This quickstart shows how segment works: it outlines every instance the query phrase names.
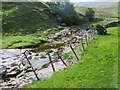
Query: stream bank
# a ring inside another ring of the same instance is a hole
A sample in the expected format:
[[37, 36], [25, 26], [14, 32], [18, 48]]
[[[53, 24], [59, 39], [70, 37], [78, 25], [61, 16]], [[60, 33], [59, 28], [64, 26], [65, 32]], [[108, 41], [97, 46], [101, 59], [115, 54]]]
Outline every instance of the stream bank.
[[[31, 48], [27, 49], [2, 49], [0, 53], [2, 56], [0, 63], [0, 67], [2, 76], [2, 80], [0, 80], [1, 84], [1, 88], [15, 88], [20, 87], [27, 84], [32, 83], [32, 82], [37, 80], [32, 71], [32, 70], [29, 65], [23, 53], [27, 50], [32, 51], [31, 54], [27, 53], [27, 55], [29, 59], [32, 64], [34, 69], [35, 69], [37, 74], [40, 79], [41, 80], [46, 79], [44, 78], [50, 77], [53, 73], [52, 67], [51, 67], [49, 59], [47, 55], [45, 54], [50, 50], [54, 51], [50, 53], [51, 55], [51, 59], [56, 62], [54, 62], [55, 71], [63, 70], [66, 66], [57, 58], [56, 57], [55, 52], [59, 49], [57, 48], [61, 48], [62, 51], [60, 51], [61, 55], [62, 55], [71, 51], [70, 46], [69, 48], [69, 43], [76, 42], [76, 39], [74, 38], [78, 38], [81, 40], [85, 39], [85, 35], [86, 36], [90, 39], [91, 35], [90, 33], [94, 32], [93, 31], [92, 29], [86, 31], [85, 29], [81, 28], [80, 28], [76, 30], [74, 29], [64, 30], [58, 33], [57, 33], [53, 36], [49, 37], [49, 42], [46, 47], [46, 45], [45, 45], [32, 49]], [[72, 46], [74, 49], [76, 46], [76, 44], [73, 43]], [[82, 44], [86, 44], [84, 40], [82, 43]], [[64, 62], [68, 64], [67, 60]], [[50, 43], [52, 44], [49, 44]]]
[[[74, 37], [81, 39], [84, 37], [82, 36], [88, 36], [86, 37], [90, 38], [90, 33], [92, 29], [86, 30], [84, 28], [80, 28], [78, 29], [74, 29], [64, 30], [48, 38], [48, 45], [46, 42], [47, 46], [43, 45], [45, 49], [42, 49], [41, 46], [36, 48], [22, 49], [0, 49], [0, 55], [3, 57], [0, 57], [0, 71], [1, 77], [0, 84], [0, 88], [16, 88], [21, 87], [24, 85], [26, 85], [33, 82], [37, 80], [32, 70], [29, 66], [23, 53], [27, 50], [32, 51], [32, 50], [36, 52], [31, 52], [31, 54], [27, 53], [27, 55], [29, 59], [33, 65], [34, 69], [35, 69], [37, 74], [40, 79], [41, 80], [42, 80], [49, 77], [54, 73], [50, 64], [50, 62], [48, 56], [47, 57], [46, 52], [50, 50], [52, 49], [53, 51], [51, 54], [50, 52], [52, 60], [54, 60], [54, 64], [53, 62], [56, 71], [63, 70], [66, 66], [58, 59], [56, 57], [54, 53], [55, 52], [56, 52], [59, 47], [53, 48], [56, 45], [62, 44], [64, 45], [59, 45], [63, 48], [61, 52], [62, 52], [62, 55], [71, 51], [70, 47], [65, 43], [67, 42]], [[77, 46], [73, 43], [73, 48], [75, 48]], [[86, 44], [86, 42], [84, 40], [82, 43]], [[69, 64], [66, 59], [65, 62], [65, 63]], [[74, 56], [69, 56], [68, 59], [72, 57]], [[70, 42], [75, 42], [73, 41], [75, 40], [71, 41]], [[48, 47], [48, 50], [47, 49]]]

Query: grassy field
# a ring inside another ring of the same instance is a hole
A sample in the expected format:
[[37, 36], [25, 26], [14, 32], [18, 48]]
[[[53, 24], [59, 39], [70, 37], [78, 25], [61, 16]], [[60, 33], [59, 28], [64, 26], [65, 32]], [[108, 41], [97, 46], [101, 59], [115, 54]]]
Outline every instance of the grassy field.
[[[118, 88], [118, 27], [113, 27], [107, 29], [109, 35], [103, 35], [105, 36], [97, 35], [96, 37], [89, 45], [86, 49], [82, 54], [82, 59], [75, 64], [69, 66], [62, 71], [56, 72], [52, 75], [53, 76], [42, 81], [35, 82], [26, 86], [22, 87], [25, 88]], [[76, 50], [77, 53], [79, 53], [79, 50]]]

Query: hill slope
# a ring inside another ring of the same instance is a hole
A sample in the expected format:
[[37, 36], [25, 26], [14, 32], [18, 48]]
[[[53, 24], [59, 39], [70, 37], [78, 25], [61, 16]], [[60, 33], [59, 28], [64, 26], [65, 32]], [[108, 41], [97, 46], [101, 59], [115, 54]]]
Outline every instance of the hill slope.
[[116, 2], [82, 2], [78, 3], [75, 3], [74, 6], [78, 6], [89, 7], [101, 9], [111, 12], [116, 13], [114, 14], [118, 14], [118, 3]]
[[[112, 12], [106, 11], [101, 9], [93, 8], [93, 9], [95, 12], [95, 16], [98, 17], [117, 17], [118, 15]], [[88, 7], [84, 7], [76, 6], [75, 9], [76, 11], [84, 14], [86, 10]]]
[[36, 3], [32, 2], [32, 3], [27, 2], [21, 3], [6, 3], [6, 2], [2, 4], [3, 16], [3, 35], [5, 31], [5, 33], [9, 33], [16, 34], [14, 33], [28, 34], [35, 33], [33, 32], [39, 31], [45, 28], [52, 27], [50, 26], [55, 26], [57, 23], [57, 19], [55, 15], [53, 16], [52, 16], [54, 12], [50, 7], [49, 9], [49, 6], [42, 2]]

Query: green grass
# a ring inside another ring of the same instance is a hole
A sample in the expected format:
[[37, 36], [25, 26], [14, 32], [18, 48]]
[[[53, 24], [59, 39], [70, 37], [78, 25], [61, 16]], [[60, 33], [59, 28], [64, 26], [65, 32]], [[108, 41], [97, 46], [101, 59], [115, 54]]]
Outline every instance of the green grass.
[[46, 41], [40, 38], [37, 38], [31, 35], [27, 35], [25, 36], [7, 36], [0, 39], [2, 39], [2, 43], [0, 47], [1, 48], [5, 49], [8, 48], [17, 48], [25, 46], [24, 47], [26, 46], [37, 45], [37, 44], [45, 42]]
[[[118, 88], [118, 29], [117, 27], [107, 28], [109, 35], [103, 35], [105, 36], [98, 35], [97, 34], [96, 39], [93, 40], [82, 54], [82, 59], [75, 64], [69, 66], [62, 71], [56, 72], [52, 75], [53, 76], [42, 81], [35, 82], [31, 84], [25, 86], [22, 88]], [[78, 50], [77, 53], [79, 53]]]
[[60, 31], [58, 30], [59, 28], [66, 29], [68, 28], [66, 27], [58, 27], [58, 28], [54, 28], [46, 29], [40, 32], [35, 33], [30, 35], [28, 35], [22, 36], [24, 35], [19, 36], [19, 35], [14, 36], [8, 33], [6, 33], [6, 36], [0, 37], [0, 42], [1, 40], [2, 44], [0, 44], [0, 48], [4, 49], [15, 48], [23, 47], [30, 46], [34, 46], [38, 44], [46, 42], [47, 41], [41, 38], [46, 38]]

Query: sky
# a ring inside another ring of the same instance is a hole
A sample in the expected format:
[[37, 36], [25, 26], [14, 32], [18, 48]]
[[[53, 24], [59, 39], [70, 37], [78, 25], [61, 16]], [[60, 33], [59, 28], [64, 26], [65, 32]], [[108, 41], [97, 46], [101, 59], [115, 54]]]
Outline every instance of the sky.
[[70, 0], [70, 1], [75, 3], [76, 2], [119, 2], [120, 0]]
[[[70, 0], [70, 2], [76, 3], [77, 2], [119, 2], [120, 0]], [[3, 0], [1, 1], [12, 1], [17, 2], [22, 1], [20, 2], [24, 1], [23, 2], [27, 0]], [[54, 0], [28, 0], [29, 1], [56, 1]], [[66, 0], [55, 0], [58, 1], [68, 1]]]
[[[120, 0], [70, 0], [70, 2], [76, 3], [77, 2], [119, 2]], [[56, 1], [54, 0], [41, 0], [44, 1]], [[58, 1], [67, 1], [65, 0], [55, 0]]]
[[93, 2], [97, 0], [95, 0], [69, 0], [72, 2]]

